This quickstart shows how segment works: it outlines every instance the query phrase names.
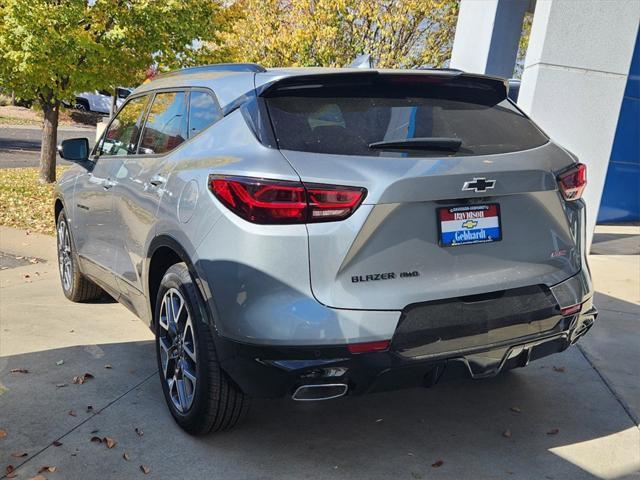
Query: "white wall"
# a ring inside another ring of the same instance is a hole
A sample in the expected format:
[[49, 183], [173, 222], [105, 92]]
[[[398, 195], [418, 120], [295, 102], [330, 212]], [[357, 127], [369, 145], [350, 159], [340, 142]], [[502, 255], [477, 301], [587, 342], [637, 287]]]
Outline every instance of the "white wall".
[[589, 235], [593, 232], [627, 78], [640, 19], [640, 0], [538, 0], [536, 7], [524, 69], [518, 103], [552, 139], [578, 156], [588, 169], [588, 185], [584, 197], [587, 203], [588, 227]]

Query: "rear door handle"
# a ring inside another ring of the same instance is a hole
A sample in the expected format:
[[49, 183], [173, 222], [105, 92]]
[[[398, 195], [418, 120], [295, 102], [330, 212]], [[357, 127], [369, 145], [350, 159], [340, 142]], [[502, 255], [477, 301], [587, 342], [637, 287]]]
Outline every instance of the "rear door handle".
[[152, 186], [157, 187], [166, 183], [166, 178], [160, 175], [156, 174], [151, 178], [150, 182], [149, 182]]

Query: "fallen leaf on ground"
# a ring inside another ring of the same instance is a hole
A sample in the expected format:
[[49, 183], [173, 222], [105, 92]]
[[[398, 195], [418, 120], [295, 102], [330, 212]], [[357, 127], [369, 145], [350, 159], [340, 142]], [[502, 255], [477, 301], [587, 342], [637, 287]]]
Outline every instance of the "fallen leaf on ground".
[[39, 474], [28, 480], [48, 480], [42, 475]]
[[22, 458], [27, 456], [29, 454], [25, 452], [13, 452], [12, 454], [11, 452], [11, 457], [16, 458]]
[[91, 434], [95, 434], [99, 432], [99, 429], [96, 429], [90, 432]]
[[14, 470], [14, 469], [13, 465], [7, 465], [5, 470], [6, 474], [9, 474], [13, 472]]
[[139, 436], [143, 436], [144, 434], [144, 432], [140, 429], [136, 427], [135, 429], [135, 433]]
[[59, 366], [64, 364], [64, 360], [60, 360], [56, 362], [56, 366], [57, 365]]
[[112, 449], [116, 444], [116, 443], [112, 438], [108, 437], [104, 437], [103, 440], [105, 442], [108, 449]]
[[130, 458], [129, 457], [128, 453], [124, 452], [122, 456], [123, 459], [127, 461], [129, 461]]
[[68, 413], [68, 415], [75, 417], [77, 416], [76, 412], [74, 410], [70, 410]]
[[512, 432], [508, 429], [502, 433], [503, 438], [504, 437], [507, 438], [511, 438], [512, 436]]
[[144, 465], [140, 465], [140, 469], [145, 475], [149, 473], [150, 473], [150, 468], [148, 466]]
[[77, 384], [84, 384], [87, 380], [95, 378], [93, 374], [86, 372], [85, 374], [78, 376], [74, 376], [72, 382], [72, 383]]
[[379, 418], [381, 419], [377, 419], [376, 422], [377, 423], [384, 421], [383, 420], [383, 418]]
[[558, 428], [554, 428], [548, 431], [547, 430], [547, 435], [555, 435], [559, 433], [559, 429]]
[[52, 444], [53, 446], [58, 447], [62, 446], [64, 444], [61, 442], [57, 441], [53, 441]]
[[564, 373], [566, 370], [566, 368], [564, 367], [559, 367], [553, 366], [553, 371], [560, 373]]
[[43, 466], [38, 470], [38, 474], [45, 472], [54, 473], [57, 469], [57, 467], [53, 466]]
[[24, 368], [15, 368], [10, 370], [10, 373], [14, 374], [15, 373], [20, 373], [25, 374], [29, 373], [29, 370]]
[[3, 438], [7, 436], [7, 432], [5, 430], [1, 429], [0, 430], [0, 438]]
[[30, 278], [30, 275], [29, 274], [25, 274], [24, 273], [23, 278], [28, 279]]
[[510, 409], [512, 412], [517, 413], [521, 413], [521, 409], [520, 408], [516, 406], [512, 406]]
[[92, 442], [98, 443], [102, 443], [103, 439], [97, 436], [92, 436], [90, 440]]
[[112, 365], [111, 364], [107, 364], [103, 367], [106, 369], [112, 369]]
[[59, 388], [63, 388], [68, 386], [68, 384], [66, 383], [60, 383], [55, 385], [57, 386], [55, 387]]
[[438, 460], [431, 465], [433, 468], [437, 468], [441, 467], [444, 463], [444, 461], [442, 460]]

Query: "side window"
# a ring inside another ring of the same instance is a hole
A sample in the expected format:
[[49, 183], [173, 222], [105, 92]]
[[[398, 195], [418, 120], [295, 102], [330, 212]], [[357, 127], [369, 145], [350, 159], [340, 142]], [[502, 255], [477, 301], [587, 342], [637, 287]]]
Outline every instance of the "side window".
[[200, 91], [192, 91], [190, 95], [189, 126], [189, 136], [192, 137], [212, 124], [222, 118], [222, 113], [214, 98], [208, 93]]
[[162, 92], [156, 94], [145, 124], [139, 149], [139, 154], [163, 154], [173, 149], [186, 140], [187, 136], [187, 105], [185, 92]]
[[133, 155], [135, 151], [139, 134], [142, 114], [148, 98], [147, 96], [141, 96], [133, 99], [126, 104], [118, 113], [116, 117], [109, 126], [101, 142], [97, 152], [98, 155]]

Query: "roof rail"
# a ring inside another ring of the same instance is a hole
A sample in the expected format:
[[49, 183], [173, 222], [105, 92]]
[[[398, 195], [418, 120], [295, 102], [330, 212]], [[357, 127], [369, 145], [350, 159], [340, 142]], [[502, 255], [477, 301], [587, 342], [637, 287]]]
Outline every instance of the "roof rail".
[[155, 78], [163, 78], [180, 75], [189, 74], [193, 74], [211, 72], [248, 72], [259, 73], [266, 72], [265, 68], [258, 64], [252, 63], [221, 63], [217, 64], [212, 64], [185, 68], [157, 75]]

